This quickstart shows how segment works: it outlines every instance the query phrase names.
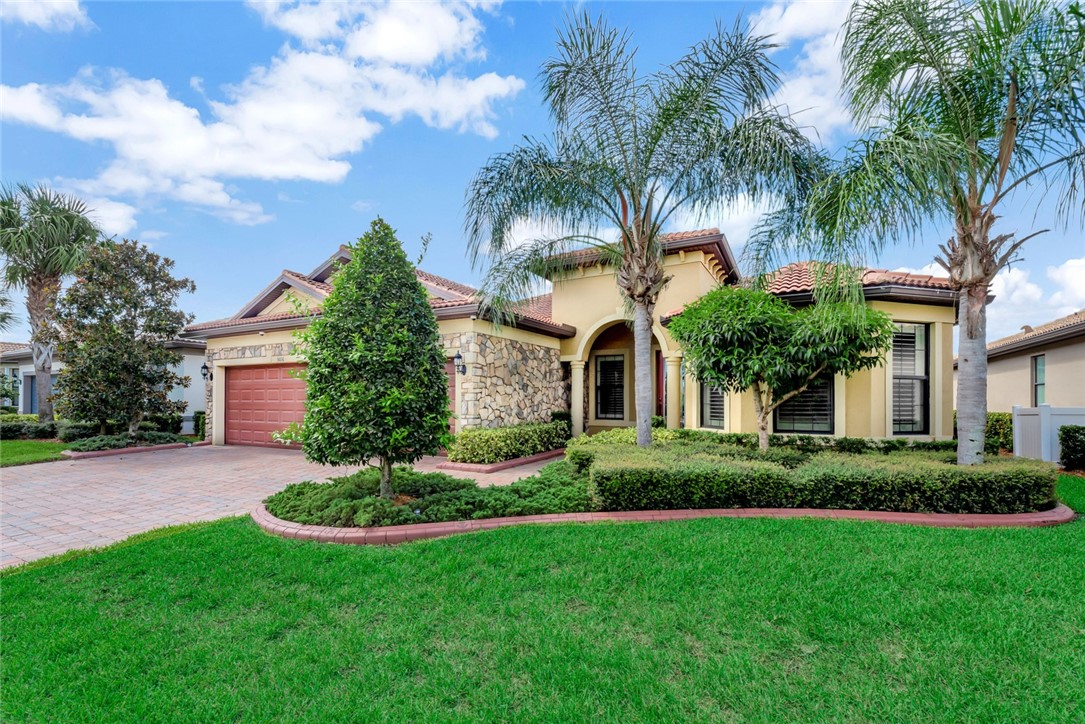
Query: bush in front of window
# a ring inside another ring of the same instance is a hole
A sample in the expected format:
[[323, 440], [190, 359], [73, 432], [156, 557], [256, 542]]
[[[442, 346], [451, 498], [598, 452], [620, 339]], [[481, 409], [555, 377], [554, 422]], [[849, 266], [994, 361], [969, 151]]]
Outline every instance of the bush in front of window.
[[563, 448], [569, 440], [569, 424], [561, 420], [547, 423], [529, 423], [497, 428], [469, 428], [457, 434], [448, 450], [448, 459], [453, 462], [481, 464], [491, 464]]
[[1059, 441], [1061, 449], [1061, 465], [1068, 470], [1085, 470], [1085, 426], [1075, 425], [1063, 425], [1059, 430]]

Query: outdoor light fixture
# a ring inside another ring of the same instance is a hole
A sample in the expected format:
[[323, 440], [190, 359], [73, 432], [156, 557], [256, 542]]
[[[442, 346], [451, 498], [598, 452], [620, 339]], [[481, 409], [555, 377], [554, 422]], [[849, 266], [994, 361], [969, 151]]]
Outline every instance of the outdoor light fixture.
[[453, 358], [454, 367], [458, 373], [462, 375], [466, 374], [467, 369], [465, 364], [463, 364], [463, 357], [461, 353], [457, 351]]
[[213, 373], [205, 362], [200, 369], [201, 374], [205, 382], [213, 379]]

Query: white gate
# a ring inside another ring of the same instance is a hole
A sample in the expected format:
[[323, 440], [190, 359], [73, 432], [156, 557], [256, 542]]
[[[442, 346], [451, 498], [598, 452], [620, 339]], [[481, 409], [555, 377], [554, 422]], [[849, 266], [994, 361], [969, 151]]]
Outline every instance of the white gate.
[[1061, 451], [1058, 439], [1058, 430], [1064, 425], [1085, 425], [1085, 408], [1055, 408], [1045, 404], [1029, 408], [1018, 406], [1012, 407], [1014, 456], [1038, 459], [1057, 463], [1061, 457]]

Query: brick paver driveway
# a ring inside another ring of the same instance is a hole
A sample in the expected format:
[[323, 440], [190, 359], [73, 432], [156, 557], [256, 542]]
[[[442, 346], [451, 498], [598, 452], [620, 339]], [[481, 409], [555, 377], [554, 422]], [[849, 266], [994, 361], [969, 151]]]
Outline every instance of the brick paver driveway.
[[[158, 451], [129, 455], [8, 467], [0, 470], [0, 568], [75, 549], [105, 545], [137, 533], [164, 526], [213, 519], [250, 512], [265, 497], [292, 482], [346, 474], [357, 468], [333, 468], [307, 463], [300, 452], [267, 448], [218, 446]], [[537, 471], [545, 462], [488, 475], [450, 474], [477, 479], [480, 484], [505, 484]], [[425, 458], [415, 468], [432, 471], [439, 459]]]

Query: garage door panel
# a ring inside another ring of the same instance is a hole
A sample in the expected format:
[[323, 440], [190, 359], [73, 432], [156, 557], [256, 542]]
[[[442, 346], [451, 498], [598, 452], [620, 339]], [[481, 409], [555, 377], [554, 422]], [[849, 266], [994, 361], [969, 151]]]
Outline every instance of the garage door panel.
[[226, 367], [226, 444], [280, 446], [272, 437], [274, 432], [283, 430], [292, 422], [301, 422], [304, 416], [305, 382], [290, 373], [302, 366], [294, 365]]

